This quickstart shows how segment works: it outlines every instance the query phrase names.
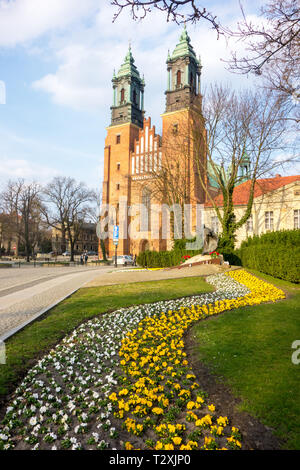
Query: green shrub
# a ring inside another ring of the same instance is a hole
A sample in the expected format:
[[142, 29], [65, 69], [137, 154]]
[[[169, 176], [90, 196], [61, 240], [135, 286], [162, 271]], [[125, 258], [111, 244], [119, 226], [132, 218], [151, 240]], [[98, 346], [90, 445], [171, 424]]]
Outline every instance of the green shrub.
[[175, 240], [174, 242], [173, 249], [169, 251], [149, 251], [141, 252], [137, 257], [137, 265], [150, 268], [159, 268], [177, 266], [181, 264], [184, 261], [183, 256], [187, 255], [191, 257], [201, 253], [203, 249], [195, 250], [186, 250], [186, 243], [195, 241], [195, 239], [189, 240], [184, 239], [182, 240]]
[[266, 245], [273, 244], [285, 246], [300, 246], [300, 229], [296, 229], [294, 230], [283, 230], [271, 232], [268, 232], [259, 236], [255, 235], [242, 242], [241, 247], [242, 248], [255, 245]]
[[248, 268], [257, 270], [275, 277], [296, 283], [300, 283], [300, 230], [288, 230], [284, 231], [280, 231], [267, 233], [260, 236], [255, 236], [243, 242], [238, 252], [243, 266]]

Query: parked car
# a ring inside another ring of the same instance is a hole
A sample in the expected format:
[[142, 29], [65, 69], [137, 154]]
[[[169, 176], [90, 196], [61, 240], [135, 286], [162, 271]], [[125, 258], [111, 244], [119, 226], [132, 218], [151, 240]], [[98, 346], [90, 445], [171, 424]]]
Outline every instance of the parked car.
[[[128, 255], [118, 255], [117, 258], [117, 265], [123, 265], [125, 266], [129, 265], [133, 265], [134, 263], [134, 261], [132, 257]], [[115, 256], [113, 256], [112, 259], [113, 263], [115, 263]]]
[[89, 251], [87, 252], [88, 256], [96, 256], [99, 254], [97, 252], [93, 251]]
[[62, 253], [62, 256], [69, 256], [72, 254], [68, 251], [64, 251], [66, 252]]

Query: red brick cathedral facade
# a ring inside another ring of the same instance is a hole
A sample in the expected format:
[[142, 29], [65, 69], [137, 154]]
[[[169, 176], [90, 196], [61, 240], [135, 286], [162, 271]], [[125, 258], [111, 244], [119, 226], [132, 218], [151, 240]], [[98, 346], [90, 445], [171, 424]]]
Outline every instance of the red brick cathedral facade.
[[[156, 134], [155, 127], [151, 125], [151, 119], [144, 118], [144, 82], [135, 66], [130, 46], [124, 62], [119, 71], [112, 79], [114, 95], [113, 104], [111, 108], [111, 123], [107, 130], [107, 136], [105, 141], [103, 191], [102, 198], [103, 206], [114, 208], [107, 220], [110, 226], [116, 224], [120, 226], [120, 238], [117, 250], [117, 254], [137, 254], [145, 249], [162, 250], [171, 248], [171, 236], [166, 236], [162, 233], [161, 213], [154, 214], [157, 204], [176, 202], [176, 190], [184, 192], [184, 201], [191, 204], [205, 202], [204, 192], [197, 178], [197, 173], [205, 168], [205, 130], [201, 110], [200, 76], [201, 72], [200, 60], [197, 59], [185, 27], [173, 54], [168, 56], [167, 63], [168, 86], [166, 92], [166, 106], [162, 118], [162, 136]], [[177, 189], [168, 187], [164, 195], [163, 171], [173, 175]], [[143, 224], [134, 208], [136, 204], [143, 204], [149, 211]], [[111, 235], [105, 242], [108, 255], [111, 256], [116, 252]], [[191, 137], [195, 130], [202, 136], [201, 145], [195, 145], [195, 139]], [[201, 169], [195, 163], [195, 151], [201, 164]], [[195, 214], [192, 213], [192, 224], [195, 228]], [[131, 229], [128, 235], [128, 225]]]

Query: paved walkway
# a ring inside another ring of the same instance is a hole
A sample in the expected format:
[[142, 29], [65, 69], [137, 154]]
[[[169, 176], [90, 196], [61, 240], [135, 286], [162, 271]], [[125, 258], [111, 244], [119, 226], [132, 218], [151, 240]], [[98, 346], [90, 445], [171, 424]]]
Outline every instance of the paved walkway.
[[107, 273], [105, 275], [99, 274], [91, 281], [84, 286], [86, 287], [91, 287], [117, 284], [138, 282], [155, 281], [159, 280], [181, 278], [185, 277], [206, 276], [217, 273], [224, 272], [225, 270], [229, 270], [228, 267], [210, 264], [205, 265], [200, 265], [178, 269], [165, 269], [153, 271], [143, 270], [144, 271], [135, 270], [124, 272], [119, 271]]
[[91, 287], [118, 284], [153, 281], [186, 277], [205, 276], [224, 271], [224, 267], [213, 265], [199, 265], [180, 269], [168, 269], [152, 271], [129, 270], [125, 268], [115, 268], [111, 266], [104, 266], [96, 268], [83, 267], [41, 268], [30, 267], [5, 269], [0, 270], [0, 340], [5, 339], [22, 326], [35, 319], [81, 287]]
[[84, 268], [65, 268], [21, 268], [1, 269], [0, 274], [0, 339], [6, 337], [8, 333], [16, 329], [35, 318], [91, 280], [100, 273], [111, 271], [112, 267]]

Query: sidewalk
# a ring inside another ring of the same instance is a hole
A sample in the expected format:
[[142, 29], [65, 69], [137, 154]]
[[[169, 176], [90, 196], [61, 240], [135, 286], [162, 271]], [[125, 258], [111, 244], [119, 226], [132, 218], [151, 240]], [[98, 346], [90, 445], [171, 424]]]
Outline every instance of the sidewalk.
[[84, 287], [92, 287], [117, 284], [152, 281], [190, 277], [206, 276], [230, 270], [231, 268], [210, 264], [205, 265], [200, 265], [189, 267], [182, 269], [166, 269], [154, 271], [142, 270], [144, 271], [135, 270], [123, 272], [112, 272], [97, 276], [91, 281], [87, 283]]

